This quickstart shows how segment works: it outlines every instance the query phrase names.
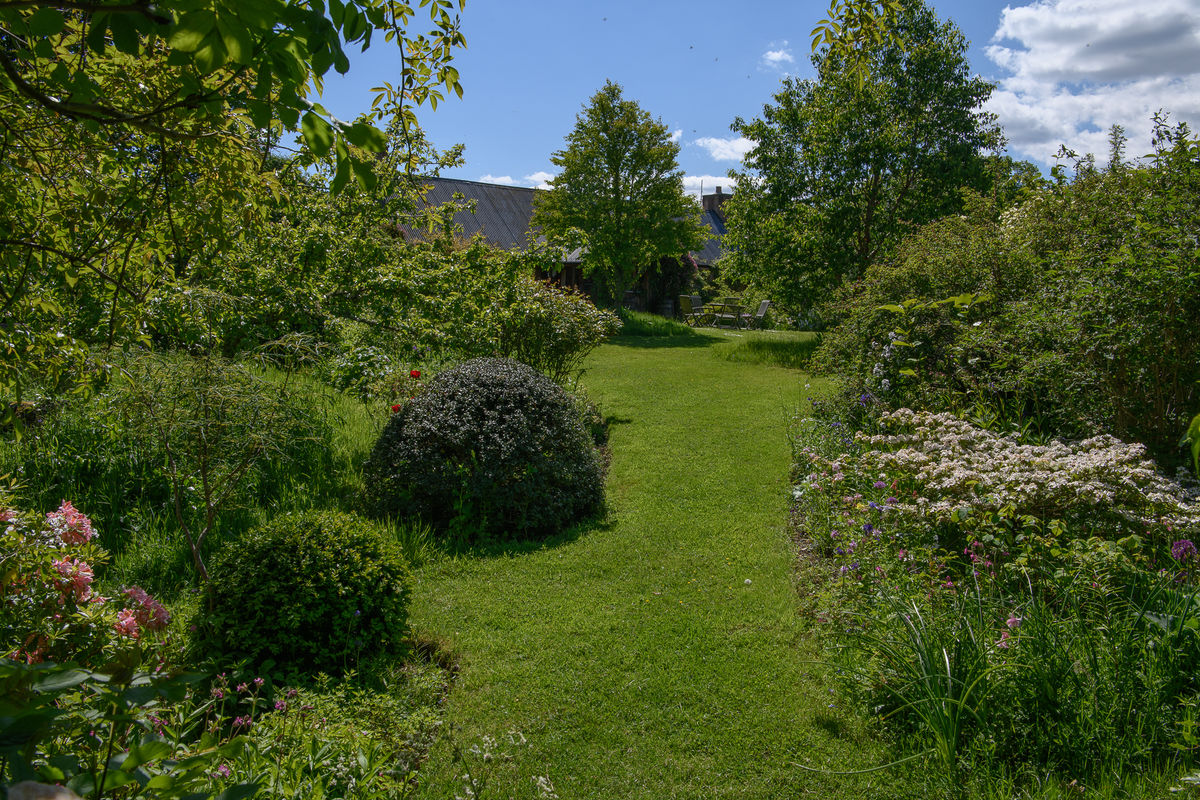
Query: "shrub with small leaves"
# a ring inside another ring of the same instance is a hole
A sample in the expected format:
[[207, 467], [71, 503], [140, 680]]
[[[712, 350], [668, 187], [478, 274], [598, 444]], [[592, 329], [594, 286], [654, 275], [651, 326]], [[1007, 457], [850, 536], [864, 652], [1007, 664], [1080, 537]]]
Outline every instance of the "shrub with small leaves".
[[524, 364], [506, 359], [475, 359], [438, 375], [418, 396], [391, 417], [364, 468], [368, 508], [378, 516], [420, 515], [438, 528], [454, 530], [467, 538], [506, 538], [550, 535], [597, 511], [603, 503], [602, 469], [573, 399], [555, 383]]
[[203, 616], [202, 646], [233, 658], [248, 658], [259, 664], [269, 659], [291, 670], [308, 669], [335, 672], [354, 666], [362, 651], [378, 652], [399, 643], [406, 631], [410, 575], [407, 563], [395, 544], [368, 520], [340, 512], [304, 512], [285, 515], [227, 544], [215, 558], [208, 587], [209, 613]]

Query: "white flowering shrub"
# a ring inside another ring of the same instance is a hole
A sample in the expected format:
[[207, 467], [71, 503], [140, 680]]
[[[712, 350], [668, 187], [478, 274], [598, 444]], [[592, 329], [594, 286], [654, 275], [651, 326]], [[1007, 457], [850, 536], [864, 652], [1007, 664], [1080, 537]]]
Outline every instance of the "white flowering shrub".
[[946, 413], [931, 413], [900, 409], [882, 415], [880, 421], [888, 433], [858, 436], [866, 449], [862, 458], [863, 469], [898, 474], [920, 494], [897, 505], [898, 512], [948, 518], [967, 506], [974, 511], [1030, 515], [1040, 520], [1087, 518], [1100, 514], [1126, 528], [1153, 530], [1159, 526], [1169, 531], [1194, 531], [1200, 523], [1200, 493], [1160, 474], [1141, 444], [1124, 443], [1107, 434], [1072, 443], [1053, 440], [1045, 445], [1023, 444], [1014, 437], [984, 430]]
[[851, 696], [900, 731], [916, 735], [952, 774], [964, 752], [1013, 764], [1036, 764], [1081, 780], [1127, 763], [1139, 770], [1168, 762], [1185, 742], [1187, 707], [1200, 696], [1200, 605], [1197, 601], [1199, 554], [1193, 541], [1200, 524], [1198, 491], [1158, 473], [1142, 447], [1104, 436], [1073, 443], [1057, 441], [1034, 445], [984, 430], [951, 416], [902, 409], [880, 415], [873, 433], [850, 433], [842, 422], [800, 419], [794, 435], [793, 512], [798, 535], [809, 538], [817, 563], [832, 573], [818, 604], [817, 622], [829, 625], [831, 652], [854, 687]]

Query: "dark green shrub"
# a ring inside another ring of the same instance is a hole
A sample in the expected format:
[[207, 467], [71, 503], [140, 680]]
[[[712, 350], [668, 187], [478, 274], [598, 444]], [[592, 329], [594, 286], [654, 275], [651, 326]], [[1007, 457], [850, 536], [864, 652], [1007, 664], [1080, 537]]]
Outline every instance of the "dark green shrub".
[[248, 658], [258, 664], [269, 659], [287, 670], [338, 671], [354, 665], [360, 652], [378, 652], [396, 644], [405, 636], [411, 572], [396, 545], [384, 536], [372, 522], [341, 512], [303, 512], [289, 514], [252, 530], [221, 548], [213, 562], [207, 587], [210, 612], [203, 618], [203, 646], [229, 658]]
[[475, 359], [438, 375], [425, 389], [389, 420], [364, 468], [368, 508], [378, 516], [420, 515], [438, 528], [490, 538], [549, 535], [598, 510], [603, 502], [602, 474], [595, 451], [572, 398], [556, 384], [523, 363], [505, 359]]

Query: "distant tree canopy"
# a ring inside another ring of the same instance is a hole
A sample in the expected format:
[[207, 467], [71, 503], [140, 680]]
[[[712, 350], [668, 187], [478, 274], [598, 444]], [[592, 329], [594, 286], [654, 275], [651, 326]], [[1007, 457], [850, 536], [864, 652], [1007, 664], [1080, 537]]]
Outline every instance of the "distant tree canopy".
[[726, 209], [728, 217], [723, 266], [730, 277], [760, 286], [781, 303], [802, 306], [814, 304], [844, 280], [856, 278], [873, 261], [890, 251], [910, 228], [961, 209], [961, 188], [986, 189], [990, 182], [987, 152], [1000, 146], [1000, 133], [992, 118], [979, 110], [994, 86], [969, 74], [964, 36], [950, 22], [942, 23], [922, 0], [903, 0], [895, 18], [894, 35], [883, 37], [879, 47], [858, 51], [870, 61], [865, 75], [836, 48], [823, 49], [814, 56], [818, 80], [787, 79], [759, 120], [736, 119], [732, 128], [753, 143]]
[[[0, 5], [0, 389], [19, 393], [24, 382], [79, 373], [91, 344], [117, 345], [150, 337], [139, 312], [149, 300], [251, 228], [280, 196], [280, 185], [270, 168], [272, 146], [288, 131], [301, 134], [306, 163], [329, 162], [335, 191], [353, 178], [366, 187], [378, 180], [374, 154], [387, 147], [387, 136], [372, 123], [394, 115], [403, 141], [415, 140], [414, 107], [425, 101], [435, 106], [444, 91], [462, 92], [450, 58], [463, 41], [456, 12], [463, 0], [414, 3], [391, 0], [175, 0], [22, 0]], [[352, 44], [365, 48], [380, 37], [401, 50], [404, 62], [396, 84], [379, 85], [373, 115], [354, 122], [339, 121], [309, 97], [330, 69], [345, 73], [350, 64], [343, 48]], [[410, 34], [418, 12], [432, 23], [430, 33]]]
[[703, 245], [703, 236], [697, 203], [683, 193], [682, 174], [677, 162], [679, 145], [671, 139], [668, 129], [633, 101], [623, 99], [621, 86], [608, 81], [577, 117], [574, 129], [568, 136], [566, 149], [556, 152], [550, 159], [561, 171], [537, 201], [533, 221], [551, 241], [570, 247], [585, 243], [584, 272], [595, 279], [600, 303], [612, 306], [642, 271], [656, 267], [661, 257], [678, 257]]

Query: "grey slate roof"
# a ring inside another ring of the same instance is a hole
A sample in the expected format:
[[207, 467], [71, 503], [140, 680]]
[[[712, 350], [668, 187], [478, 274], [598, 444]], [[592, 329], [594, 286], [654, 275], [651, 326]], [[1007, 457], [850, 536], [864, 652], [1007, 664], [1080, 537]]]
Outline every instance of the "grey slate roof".
[[[538, 189], [486, 183], [459, 179], [426, 177], [419, 179], [422, 184], [429, 187], [425, 197], [428, 204], [438, 205], [451, 201], [455, 193], [461, 194], [463, 199], [476, 201], [475, 214], [463, 209], [455, 215], [454, 222], [462, 227], [464, 236], [469, 238], [480, 232], [488, 243], [503, 249], [524, 249], [527, 243], [526, 233], [531, 229], [533, 201]], [[703, 211], [702, 220], [714, 234], [702, 249], [691, 254], [700, 265], [714, 265], [721, 254], [719, 237], [725, 234], [724, 216], [718, 212]], [[577, 250], [566, 257], [566, 263], [579, 263], [581, 253]]]
[[456, 193], [462, 194], [464, 199], [476, 201], [475, 214], [463, 209], [454, 216], [455, 223], [461, 226], [465, 237], [469, 238], [480, 232], [489, 244], [508, 250], [526, 247], [526, 234], [530, 229], [535, 189], [446, 178], [421, 178], [419, 182], [429, 187], [425, 197], [429, 205], [439, 205], [451, 201]]

